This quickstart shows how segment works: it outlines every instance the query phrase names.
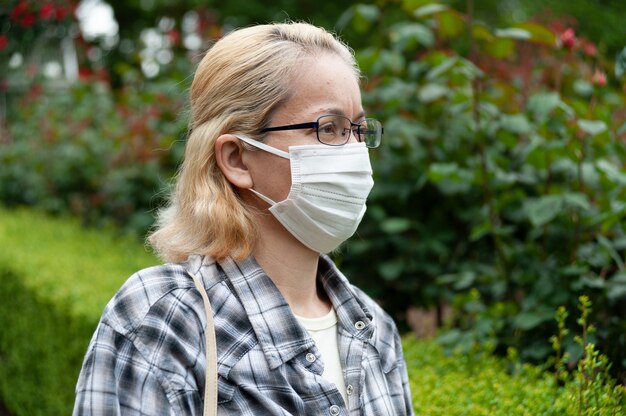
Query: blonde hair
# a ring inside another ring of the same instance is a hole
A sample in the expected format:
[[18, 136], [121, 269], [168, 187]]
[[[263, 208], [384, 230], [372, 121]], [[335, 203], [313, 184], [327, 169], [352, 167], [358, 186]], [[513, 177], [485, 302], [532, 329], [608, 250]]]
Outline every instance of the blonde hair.
[[156, 227], [147, 240], [164, 261], [184, 261], [190, 254], [203, 254], [219, 259], [230, 256], [240, 260], [250, 255], [258, 234], [250, 208], [245, 205], [217, 165], [214, 150], [215, 141], [221, 134], [238, 133], [260, 140], [259, 131], [270, 125], [272, 113], [291, 96], [290, 84], [303, 59], [325, 53], [337, 54], [353, 69], [358, 80], [359, 73], [352, 51], [343, 43], [323, 29], [304, 23], [285, 23], [253, 26], [231, 32], [213, 45], [199, 63], [192, 83], [190, 95], [190, 133], [187, 140], [184, 159], [177, 176], [174, 191], [167, 206], [158, 212]]

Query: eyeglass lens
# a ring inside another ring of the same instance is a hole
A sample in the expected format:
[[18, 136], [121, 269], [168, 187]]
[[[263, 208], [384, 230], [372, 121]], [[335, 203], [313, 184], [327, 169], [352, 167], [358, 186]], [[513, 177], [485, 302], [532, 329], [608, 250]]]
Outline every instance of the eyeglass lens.
[[381, 141], [382, 133], [382, 125], [378, 120], [372, 119], [366, 119], [358, 124], [354, 124], [346, 117], [335, 115], [322, 116], [318, 120], [318, 126], [317, 133], [319, 141], [325, 144], [338, 146], [346, 143], [349, 139], [351, 134], [361, 142], [365, 142], [366, 146], [372, 148], [378, 147]]

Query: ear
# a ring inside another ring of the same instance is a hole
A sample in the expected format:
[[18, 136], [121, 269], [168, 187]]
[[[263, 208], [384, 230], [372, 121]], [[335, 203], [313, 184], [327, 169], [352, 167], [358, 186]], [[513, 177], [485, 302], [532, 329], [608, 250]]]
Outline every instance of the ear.
[[240, 140], [231, 134], [222, 134], [216, 140], [214, 149], [217, 164], [220, 169], [229, 182], [235, 186], [242, 189], [248, 189], [253, 187], [253, 182], [249, 170], [243, 160], [243, 153], [244, 149]]

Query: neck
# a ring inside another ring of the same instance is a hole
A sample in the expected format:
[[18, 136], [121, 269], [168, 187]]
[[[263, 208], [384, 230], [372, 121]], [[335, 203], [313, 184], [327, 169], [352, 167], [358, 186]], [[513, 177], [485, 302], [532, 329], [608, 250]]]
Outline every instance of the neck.
[[295, 315], [311, 318], [324, 316], [329, 312], [331, 304], [324, 291], [317, 284], [317, 273], [319, 254], [305, 246], [294, 237], [269, 213], [259, 213], [260, 236], [253, 252], [256, 260], [278, 288]]

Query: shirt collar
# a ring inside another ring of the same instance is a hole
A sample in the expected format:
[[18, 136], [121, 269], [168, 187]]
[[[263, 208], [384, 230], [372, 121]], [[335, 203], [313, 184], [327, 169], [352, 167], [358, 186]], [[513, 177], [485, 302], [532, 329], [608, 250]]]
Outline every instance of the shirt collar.
[[[273, 282], [252, 256], [242, 261], [235, 261], [228, 257], [219, 263], [227, 276], [237, 296], [245, 309], [252, 327], [271, 368], [276, 368], [314, 346], [314, 342], [307, 332], [297, 320], [283, 296]], [[358, 338], [369, 339], [374, 334], [371, 315], [364, 306], [359, 302], [346, 279], [327, 256], [322, 256], [319, 261], [318, 274], [337, 314], [339, 325]], [[359, 321], [365, 325], [356, 325]]]
[[355, 294], [354, 290], [348, 280], [338, 269], [332, 260], [327, 255], [321, 255], [318, 267], [318, 274], [325, 290], [331, 301], [336, 312], [340, 326], [356, 337], [366, 341], [372, 337], [374, 330], [373, 319], [372, 315], [368, 309]]

